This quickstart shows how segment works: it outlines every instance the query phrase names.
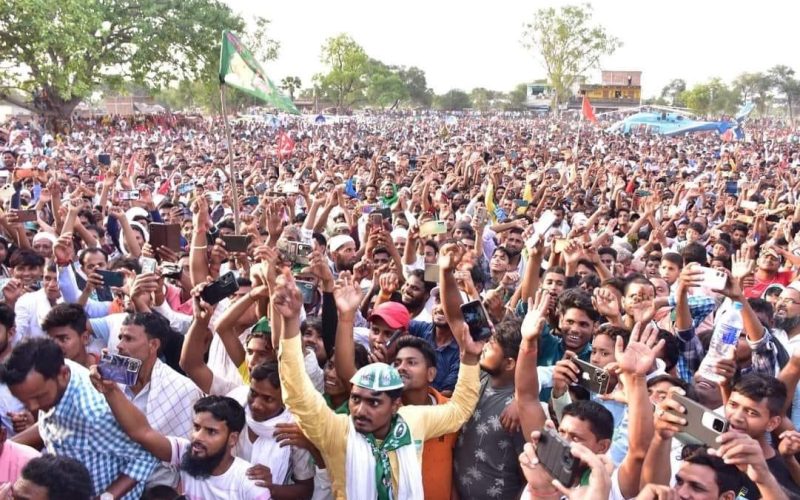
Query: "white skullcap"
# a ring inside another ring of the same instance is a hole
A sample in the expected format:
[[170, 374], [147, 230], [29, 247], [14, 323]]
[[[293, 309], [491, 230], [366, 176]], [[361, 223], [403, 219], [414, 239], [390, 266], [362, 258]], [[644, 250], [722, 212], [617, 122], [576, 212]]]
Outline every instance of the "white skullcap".
[[351, 243], [355, 244], [355, 240], [351, 236], [347, 235], [336, 235], [330, 239], [328, 243], [328, 247], [332, 253], [336, 251], [347, 243]]
[[33, 238], [32, 243], [35, 244], [42, 240], [48, 240], [55, 245], [57, 238], [54, 234], [47, 232], [38, 232]]

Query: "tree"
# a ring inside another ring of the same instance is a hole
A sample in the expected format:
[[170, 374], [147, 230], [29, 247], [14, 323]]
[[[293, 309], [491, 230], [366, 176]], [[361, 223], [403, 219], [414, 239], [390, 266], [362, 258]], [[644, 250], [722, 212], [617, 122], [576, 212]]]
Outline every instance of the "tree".
[[777, 65], [767, 71], [773, 88], [785, 97], [789, 114], [790, 122], [794, 124], [793, 111], [794, 100], [800, 95], [800, 83], [794, 78], [795, 70], [785, 65]]
[[337, 108], [350, 106], [363, 97], [363, 92], [367, 85], [368, 58], [363, 48], [359, 45], [347, 34], [341, 34], [335, 37], [328, 39], [322, 47], [321, 61], [328, 67], [328, 73], [324, 75], [316, 75], [315, 80], [317, 80], [323, 92], [336, 103]]
[[507, 104], [506, 109], [511, 110], [520, 110], [525, 108], [527, 100], [527, 83], [519, 83], [509, 94], [509, 100]]
[[289, 93], [291, 100], [294, 101], [294, 92], [302, 87], [300, 78], [296, 76], [289, 76], [282, 79], [280, 87], [284, 90]]
[[474, 88], [470, 93], [470, 99], [473, 107], [481, 111], [485, 111], [489, 110], [493, 96], [493, 92], [487, 89], [479, 87], [480, 88]]
[[370, 59], [368, 72], [367, 87], [365, 91], [365, 96], [368, 103], [384, 108], [388, 106], [393, 106], [408, 99], [409, 95], [406, 85], [401, 78], [397, 69], [386, 65], [378, 60]]
[[536, 51], [541, 58], [550, 83], [555, 92], [553, 108], [555, 112], [559, 102], [566, 102], [570, 96], [570, 89], [587, 70], [596, 66], [602, 56], [612, 54], [621, 44], [620, 40], [608, 34], [602, 26], [591, 26], [592, 7], [588, 4], [564, 6], [557, 10], [553, 8], [539, 9], [534, 15], [533, 21], [524, 25], [523, 46]]
[[459, 89], [453, 89], [440, 96], [436, 96], [434, 103], [438, 109], [450, 111], [461, 110], [472, 107], [469, 95], [465, 92]]
[[[216, 73], [219, 60], [220, 30], [243, 31], [244, 21], [221, 2], [209, 0], [63, 0], [56, 2], [33, 0], [6, 0], [0, 3], [0, 58], [6, 71], [0, 70], [0, 97], [9, 98], [6, 90], [22, 90], [29, 98], [28, 102], [13, 99], [16, 104], [43, 115], [46, 119], [60, 123], [68, 118], [79, 103], [101, 85], [114, 89], [127, 80], [145, 85], [149, 88], [162, 87], [179, 80], [210, 79], [208, 84], [217, 84]], [[255, 48], [277, 50], [277, 45], [264, 42]], [[260, 26], [265, 29], [268, 22], [264, 20]]]
[[686, 82], [682, 79], [672, 79], [662, 90], [660, 97], [662, 99], [669, 99], [672, 106], [682, 106], [685, 104], [677, 99], [686, 89]]
[[751, 73], [746, 72], [741, 74], [733, 81], [732, 85], [741, 95], [742, 100], [745, 102], [751, 101], [755, 103], [758, 113], [763, 117], [766, 113], [766, 108], [770, 97], [769, 92], [772, 88], [773, 84], [769, 77], [761, 72]]
[[398, 71], [398, 75], [404, 83], [407, 90], [410, 101], [415, 104], [426, 107], [431, 107], [433, 100], [433, 91], [427, 85], [425, 72], [421, 69], [414, 66], [406, 68], [401, 66]]
[[720, 78], [715, 78], [706, 83], [698, 84], [694, 86], [689, 90], [682, 92], [678, 97], [686, 106], [696, 113], [703, 115], [734, 114], [737, 109], [741, 100], [741, 95], [737, 90], [729, 88]]

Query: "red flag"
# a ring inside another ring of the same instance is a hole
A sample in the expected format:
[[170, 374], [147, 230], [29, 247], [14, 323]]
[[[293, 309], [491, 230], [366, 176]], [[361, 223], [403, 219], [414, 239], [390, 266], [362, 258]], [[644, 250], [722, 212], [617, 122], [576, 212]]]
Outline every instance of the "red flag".
[[290, 156], [293, 151], [295, 144], [294, 140], [290, 137], [283, 130], [279, 134], [277, 142], [278, 155], [279, 159], [285, 156]]
[[588, 97], [584, 94], [582, 105], [582, 113], [585, 119], [590, 121], [593, 123], [597, 123], [597, 119]]

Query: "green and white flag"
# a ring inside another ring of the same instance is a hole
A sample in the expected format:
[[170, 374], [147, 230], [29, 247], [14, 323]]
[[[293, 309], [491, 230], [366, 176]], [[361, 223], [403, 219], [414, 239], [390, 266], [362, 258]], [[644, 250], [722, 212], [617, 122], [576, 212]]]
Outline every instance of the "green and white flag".
[[294, 114], [300, 114], [290, 99], [282, 94], [267, 76], [260, 63], [255, 59], [250, 51], [240, 41], [236, 35], [226, 29], [222, 34], [219, 76], [221, 84], [226, 84], [263, 101], [283, 111]]

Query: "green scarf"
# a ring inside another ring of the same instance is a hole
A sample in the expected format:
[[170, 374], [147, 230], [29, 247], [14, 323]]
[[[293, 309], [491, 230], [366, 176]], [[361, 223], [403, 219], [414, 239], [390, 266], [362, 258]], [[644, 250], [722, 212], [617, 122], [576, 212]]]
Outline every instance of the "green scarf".
[[337, 408], [333, 408], [333, 403], [329, 395], [323, 393], [323, 397], [326, 402], [328, 407], [333, 410], [335, 414], [342, 414], [349, 415], [349, 409], [348, 400], [345, 400], [345, 402]]
[[369, 444], [376, 462], [376, 484], [378, 496], [378, 500], [392, 500], [393, 496], [392, 491], [391, 465], [388, 456], [388, 452], [396, 450], [401, 447], [412, 444], [409, 427], [401, 416], [395, 415], [392, 419], [390, 428], [386, 438], [381, 445], [378, 445], [374, 435], [370, 433], [365, 436]]

